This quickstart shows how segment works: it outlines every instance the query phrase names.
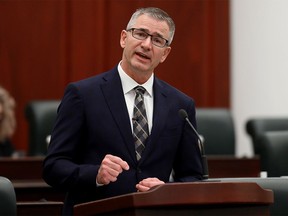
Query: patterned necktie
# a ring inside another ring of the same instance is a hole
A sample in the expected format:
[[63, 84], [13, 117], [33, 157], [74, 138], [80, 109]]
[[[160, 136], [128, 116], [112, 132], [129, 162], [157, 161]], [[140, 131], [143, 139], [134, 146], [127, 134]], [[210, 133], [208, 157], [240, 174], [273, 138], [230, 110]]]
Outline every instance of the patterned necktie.
[[135, 145], [135, 149], [136, 155], [138, 162], [141, 158], [141, 155], [145, 147], [145, 142], [147, 138], [149, 133], [148, 129], [148, 125], [145, 107], [144, 102], [144, 98], [143, 96], [146, 90], [142, 86], [138, 86], [134, 88], [134, 89], [136, 93], [134, 107], [133, 116], [132, 121], [133, 119], [133, 134]]

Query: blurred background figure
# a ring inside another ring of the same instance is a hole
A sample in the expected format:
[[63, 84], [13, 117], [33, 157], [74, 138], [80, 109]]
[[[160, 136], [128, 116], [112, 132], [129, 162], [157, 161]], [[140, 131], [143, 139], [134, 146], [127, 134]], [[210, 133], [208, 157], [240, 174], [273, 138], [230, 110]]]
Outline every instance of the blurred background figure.
[[0, 85], [0, 157], [3, 156], [11, 156], [15, 153], [14, 147], [11, 141], [11, 139], [15, 131], [16, 127], [16, 122], [14, 108], [15, 110], [15, 101], [13, 97], [9, 94], [9, 92], [2, 87]]

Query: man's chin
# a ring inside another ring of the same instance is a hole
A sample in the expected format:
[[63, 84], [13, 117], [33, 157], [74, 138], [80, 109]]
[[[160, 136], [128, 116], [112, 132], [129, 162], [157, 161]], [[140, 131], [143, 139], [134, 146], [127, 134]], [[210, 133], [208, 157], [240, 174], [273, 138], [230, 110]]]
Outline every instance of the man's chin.
[[140, 62], [136, 62], [136, 63], [132, 65], [133, 69], [136, 71], [145, 73], [149, 72], [150, 67], [151, 66], [146, 63]]

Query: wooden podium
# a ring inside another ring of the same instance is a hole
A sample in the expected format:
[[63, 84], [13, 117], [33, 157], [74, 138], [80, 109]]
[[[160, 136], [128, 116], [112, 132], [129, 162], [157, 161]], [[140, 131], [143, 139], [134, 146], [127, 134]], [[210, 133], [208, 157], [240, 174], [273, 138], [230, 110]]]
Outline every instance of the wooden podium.
[[139, 192], [105, 199], [76, 205], [74, 207], [74, 215], [84, 216], [93, 215], [111, 215], [115, 216], [122, 215], [145, 216], [158, 215], [156, 216], [204, 215], [270, 215], [269, 208], [274, 199], [272, 190], [265, 190], [255, 183], [239, 182], [196, 182], [194, 183], [174, 183], [161, 185], [154, 188], [147, 192]]

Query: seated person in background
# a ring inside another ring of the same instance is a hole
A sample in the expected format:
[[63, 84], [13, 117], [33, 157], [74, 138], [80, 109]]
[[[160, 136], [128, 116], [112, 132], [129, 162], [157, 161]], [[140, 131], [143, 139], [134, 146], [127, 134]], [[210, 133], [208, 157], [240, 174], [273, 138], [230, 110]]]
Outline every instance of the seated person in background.
[[15, 101], [10, 95], [4, 88], [0, 86], [0, 156], [12, 156], [14, 152], [14, 148], [10, 140], [15, 131], [16, 127], [16, 122], [14, 110], [15, 108]]

